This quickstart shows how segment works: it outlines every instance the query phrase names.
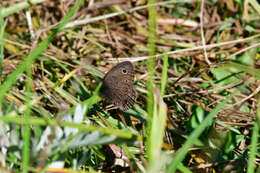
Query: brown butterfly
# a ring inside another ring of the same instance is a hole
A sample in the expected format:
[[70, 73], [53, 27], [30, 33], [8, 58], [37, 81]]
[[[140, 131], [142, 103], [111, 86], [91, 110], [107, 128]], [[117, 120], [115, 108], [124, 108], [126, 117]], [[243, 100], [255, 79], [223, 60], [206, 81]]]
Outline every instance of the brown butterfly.
[[134, 68], [131, 62], [127, 61], [120, 63], [115, 66], [108, 72], [106, 74], [103, 80], [103, 83], [100, 90], [102, 94], [114, 104], [122, 110], [126, 110], [129, 109], [135, 104], [137, 95], [135, 90], [133, 86], [134, 80]]

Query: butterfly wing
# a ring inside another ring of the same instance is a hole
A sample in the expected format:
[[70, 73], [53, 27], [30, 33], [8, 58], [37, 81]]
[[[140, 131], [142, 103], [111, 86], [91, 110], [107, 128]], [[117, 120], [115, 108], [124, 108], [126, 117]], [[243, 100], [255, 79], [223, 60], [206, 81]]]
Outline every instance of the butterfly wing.
[[105, 97], [109, 99], [113, 104], [117, 106], [122, 110], [126, 110], [132, 107], [134, 104], [136, 100], [137, 95], [135, 89], [133, 88], [134, 78], [134, 72], [133, 65], [128, 61], [119, 64], [114, 67], [105, 75], [101, 89], [101, 91]]
[[129, 109], [135, 104], [136, 100], [136, 92], [134, 88], [132, 83], [130, 88], [128, 84], [123, 83], [124, 81], [118, 83], [122, 83], [118, 87], [120, 91], [119, 93], [118, 91], [114, 94], [115, 98], [115, 99], [112, 100], [112, 103], [118, 106], [121, 110], [125, 110]]

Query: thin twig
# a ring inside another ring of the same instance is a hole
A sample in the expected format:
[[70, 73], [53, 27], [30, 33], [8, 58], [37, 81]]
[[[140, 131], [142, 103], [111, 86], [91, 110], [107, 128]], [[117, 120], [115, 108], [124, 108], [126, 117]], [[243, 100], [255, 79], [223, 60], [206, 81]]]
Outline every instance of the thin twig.
[[[182, 0], [184, 1], [178, 0], [168, 0], [170, 1], [165, 1], [152, 4], [140, 6], [126, 10], [124, 10], [117, 12], [95, 17], [83, 19], [81, 20], [75, 20], [71, 22], [69, 22], [62, 28], [64, 29], [78, 26], [83, 25], [85, 25], [89, 23], [94, 22], [101, 20], [107, 19], [113, 17], [118, 16], [123, 14], [132, 13], [136, 11], [144, 9], [149, 7], [150, 6], [157, 6], [165, 4], [182, 2], [186, 2], [186, 3], [190, 2], [190, 3], [194, 1], [195, 0]], [[36, 34], [39, 38], [39, 34], [40, 36], [42, 32], [45, 32], [56, 27], [59, 23], [59, 22], [56, 23], [38, 31]]]
[[102, 20], [116, 16], [128, 13], [131, 13], [135, 11], [147, 8], [151, 6], [157, 6], [165, 4], [173, 3], [184, 2], [192, 2], [192, 0], [182, 0], [184, 1], [176, 0], [168, 0], [170, 1], [165, 1], [152, 4], [140, 6], [126, 10], [124, 10], [117, 12], [104, 15], [90, 18], [88, 18], [80, 20], [76, 20], [72, 22], [66, 24], [63, 28], [63, 29], [77, 26], [82, 25], [84, 25], [88, 23], [100, 20]]
[[26, 10], [26, 17], [28, 24], [31, 37], [31, 40], [34, 40], [35, 39], [35, 35], [32, 22], [31, 15], [29, 10]]
[[201, 34], [202, 44], [204, 52], [205, 60], [209, 66], [211, 63], [210, 61], [209, 61], [206, 49], [206, 45], [205, 41], [204, 32], [203, 25], [204, 27], [203, 20], [203, 13], [205, 0], [202, 0], [201, 5], [200, 21], [200, 26]]
[[252, 45], [248, 47], [242, 49], [233, 54], [226, 58], [229, 59], [237, 55], [247, 51], [248, 50], [253, 48], [260, 47], [260, 43], [259, 43]]
[[252, 93], [247, 97], [232, 105], [233, 106], [239, 105], [240, 104], [244, 102], [252, 97], [257, 94], [260, 90], [260, 86], [259, 85], [257, 89], [252, 92], [254, 93]]
[[[164, 53], [160, 54], [158, 54], [153, 56], [149, 56], [135, 57], [117, 58], [112, 58], [108, 60], [111, 62], [117, 62], [128, 61], [135, 62], [145, 60], [151, 58], [156, 58], [161, 57], [166, 54]], [[241, 39], [230, 41], [219, 43], [212, 44], [208, 45], [205, 45], [205, 48], [210, 49], [217, 47], [233, 44], [235, 44], [249, 41], [250, 40], [254, 39], [260, 36], [260, 34], [259, 34], [243, 39]], [[165, 53], [168, 55], [172, 54], [176, 54], [185, 52], [192, 51], [200, 50], [204, 48], [204, 46], [198, 46], [193, 48], [189, 48], [178, 50], [172, 51]]]

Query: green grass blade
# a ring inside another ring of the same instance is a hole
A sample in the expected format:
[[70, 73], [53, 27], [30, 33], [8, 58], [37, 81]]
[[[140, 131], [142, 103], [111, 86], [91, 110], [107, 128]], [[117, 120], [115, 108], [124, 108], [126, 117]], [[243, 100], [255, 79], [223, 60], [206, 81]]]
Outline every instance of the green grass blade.
[[253, 132], [251, 142], [250, 154], [249, 155], [248, 166], [247, 173], [253, 173], [255, 168], [255, 161], [257, 149], [257, 147], [259, 144], [258, 140], [259, 136], [259, 126], [260, 110], [260, 96], [258, 100], [257, 116], [255, 121], [254, 124]]
[[189, 148], [192, 146], [194, 141], [198, 138], [208, 125], [213, 119], [216, 115], [227, 103], [237, 92], [234, 92], [228, 96], [215, 107], [213, 111], [209, 113], [209, 114], [202, 122], [191, 134], [180, 150], [179, 149], [175, 157], [176, 158], [173, 158], [167, 172], [175, 172], [179, 164], [184, 158], [188, 152]]
[[254, 125], [253, 132], [251, 142], [250, 154], [249, 155], [248, 166], [247, 173], [254, 173], [255, 171], [254, 172], [255, 166], [255, 162], [257, 150], [257, 146], [260, 144], [258, 144], [259, 130], [259, 125], [256, 120], [254, 123]]
[[159, 158], [160, 157], [161, 149], [163, 142], [164, 135], [166, 123], [167, 115], [167, 106], [163, 101], [162, 97], [160, 97], [160, 93], [159, 89], [156, 89], [154, 93], [154, 109], [153, 113], [154, 113], [152, 121], [151, 133], [151, 137], [149, 142], [151, 147], [151, 151], [150, 151], [152, 155], [150, 159], [150, 162], [153, 166], [153, 164], [157, 164], [157, 158]]
[[23, 173], [27, 173], [29, 168], [30, 152], [30, 124], [28, 123], [30, 118], [31, 108], [30, 102], [31, 98], [31, 75], [31, 69], [30, 66], [27, 70], [27, 76], [26, 87], [27, 93], [26, 102], [27, 108], [25, 114], [25, 118], [26, 124], [24, 125], [23, 136], [23, 144], [22, 161], [22, 166], [23, 170], [22, 171]]
[[3, 68], [4, 51], [4, 31], [7, 21], [4, 21], [3, 15], [2, 17], [1, 14], [2, 9], [0, 6], [0, 77], [2, 76]]
[[[148, 72], [147, 91], [148, 91], [147, 98], [147, 109], [148, 115], [147, 120], [148, 124], [147, 125], [148, 138], [147, 148], [148, 160], [149, 160], [153, 157], [153, 153], [151, 150], [151, 143], [148, 141], [152, 141], [151, 130], [152, 125], [153, 109], [154, 104], [153, 101], [154, 101], [153, 96], [153, 82], [155, 70], [155, 66], [154, 59], [152, 58], [148, 60], [147, 66]], [[155, 38], [156, 32], [156, 6], [149, 6], [148, 10], [149, 14], [149, 21], [148, 19], [149, 27], [149, 34], [148, 43], [149, 55], [152, 56], [155, 54], [155, 46], [156, 36]], [[149, 0], [147, 5], [156, 3], [156, 0]]]
[[161, 97], [163, 97], [163, 95], [164, 95], [167, 82], [167, 78], [168, 64], [168, 54], [165, 53], [164, 55], [163, 64], [162, 74], [161, 81]]
[[[24, 116], [2, 116], [1, 115], [0, 120], [5, 122], [6, 123], [26, 124], [28, 124], [38, 126], [45, 126], [49, 125], [52, 126], [69, 127], [73, 127], [83, 131], [93, 132], [94, 131], [98, 131], [105, 134], [110, 135], [115, 135], [118, 137], [129, 139], [136, 137], [136, 136], [129, 132], [124, 131], [115, 129], [104, 128], [102, 127], [91, 125], [82, 124], [69, 122], [53, 120], [54, 119], [48, 120], [48, 121], [43, 118], [33, 117], [29, 117], [31, 118], [27, 121]], [[139, 138], [139, 136], [137, 140], [141, 140]]]
[[52, 33], [42, 42], [40, 43], [38, 47], [31, 52], [25, 59], [16, 69], [16, 70], [9, 75], [6, 80], [0, 88], [0, 103], [2, 103], [2, 100], [4, 95], [15, 81], [16, 81], [17, 77], [27, 69], [38, 57], [48, 46], [49, 44], [56, 35], [57, 33], [61, 31], [61, 29], [69, 20], [76, 11], [81, 5], [85, 1], [81, 0], [78, 0], [68, 13], [62, 20], [59, 24], [56, 29], [54, 29]]
[[46, 1], [44, 0], [29, 0], [31, 1], [26, 1], [19, 3], [16, 4], [12, 6], [7, 8], [3, 8], [3, 9], [0, 13], [1, 16], [2, 14], [2, 17], [6, 17], [12, 14], [20, 11], [21, 10], [28, 8], [34, 4], [40, 3]]
[[251, 4], [254, 9], [258, 12], [258, 15], [260, 15], [260, 8], [259, 1], [255, 0], [249, 0], [249, 2], [248, 0], [249, 4]]
[[191, 171], [187, 168], [181, 163], [178, 165], [178, 170], [179, 170], [184, 173], [192, 173], [192, 171]]
[[253, 68], [250, 66], [234, 62], [232, 62], [228, 63], [222, 64], [222, 66], [227, 67], [233, 67], [240, 70], [250, 74], [253, 76], [255, 76], [256, 79], [260, 79], [260, 70], [258, 69]]

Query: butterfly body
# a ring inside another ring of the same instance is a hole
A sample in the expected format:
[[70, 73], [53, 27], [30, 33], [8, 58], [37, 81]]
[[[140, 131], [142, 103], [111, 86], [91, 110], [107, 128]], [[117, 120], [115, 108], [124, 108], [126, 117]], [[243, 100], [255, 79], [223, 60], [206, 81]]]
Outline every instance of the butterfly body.
[[101, 89], [101, 93], [115, 105], [119, 107], [122, 110], [126, 110], [132, 107], [134, 104], [136, 100], [136, 92], [133, 86], [134, 82], [134, 68], [131, 62], [127, 61], [120, 63], [115, 66], [108, 72], [106, 74], [103, 80], [103, 83]]

